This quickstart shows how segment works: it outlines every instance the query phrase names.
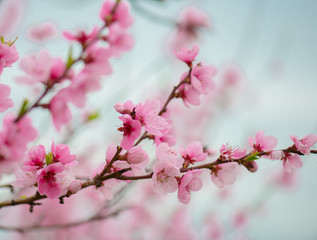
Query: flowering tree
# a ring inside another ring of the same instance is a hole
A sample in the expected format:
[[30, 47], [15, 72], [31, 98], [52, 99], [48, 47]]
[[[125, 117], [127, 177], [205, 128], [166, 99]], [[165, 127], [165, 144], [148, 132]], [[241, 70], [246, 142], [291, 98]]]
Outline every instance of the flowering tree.
[[[71, 45], [67, 54], [58, 58], [42, 46], [37, 52], [19, 56], [18, 46], [20, 39], [7, 37], [18, 22], [23, 10], [18, 0], [5, 2], [4, 20], [0, 29], [1, 36], [0, 49], [0, 74], [4, 75], [13, 66], [18, 65], [22, 73], [14, 77], [17, 83], [32, 88], [32, 95], [24, 98], [21, 104], [15, 102], [8, 85], [0, 83], [0, 109], [3, 119], [0, 134], [0, 174], [4, 196], [0, 203], [0, 228], [5, 236], [13, 238], [48, 239], [52, 238], [105, 239], [221, 239], [226, 237], [227, 231], [216, 212], [205, 215], [197, 231], [190, 223], [188, 204], [201, 204], [203, 201], [192, 201], [191, 196], [213, 185], [222, 190], [232, 185], [247, 172], [251, 174], [260, 171], [258, 161], [279, 163], [281, 169], [272, 175], [266, 185], [289, 187], [294, 185], [296, 175], [307, 155], [316, 154], [317, 135], [309, 133], [303, 136], [291, 135], [287, 146], [278, 146], [278, 139], [261, 130], [255, 131], [242, 146], [227, 142], [213, 148], [211, 141], [206, 140], [208, 126], [216, 123], [215, 116], [223, 114], [236, 99], [235, 93], [243, 90], [243, 73], [237, 65], [230, 64], [220, 69], [206, 62], [200, 57], [201, 49], [197, 43], [202, 30], [211, 29], [211, 20], [205, 12], [193, 6], [185, 8], [175, 20], [143, 8], [138, 1], [107, 0], [101, 4], [99, 12], [99, 23], [88, 29], [80, 29], [76, 31], [62, 30], [63, 39]], [[136, 101], [122, 90], [111, 114], [119, 118], [116, 122], [107, 121], [102, 113], [104, 105], [98, 97], [89, 104], [89, 99], [93, 92], [101, 89], [110, 95], [112, 86], [107, 81], [111, 74], [117, 71], [124, 72], [125, 68], [116, 69], [114, 60], [123, 58], [135, 46], [131, 29], [134, 19], [131, 9], [131, 4], [142, 15], [165, 25], [171, 25], [173, 29], [168, 40], [166, 53], [176, 66], [172, 78], [162, 92], [151, 89], [151, 95], [145, 91]], [[259, 209], [265, 201], [261, 194], [259, 201], [250, 206], [238, 208], [232, 218], [233, 226], [238, 237], [242, 238], [250, 216]], [[45, 22], [29, 29], [27, 36], [39, 45], [58, 36], [58, 28], [51, 22]], [[229, 197], [230, 191], [221, 191], [222, 201]], [[92, 139], [83, 133], [86, 129], [94, 134]], [[43, 128], [37, 119], [44, 119]], [[169, 210], [168, 218], [161, 212]]]

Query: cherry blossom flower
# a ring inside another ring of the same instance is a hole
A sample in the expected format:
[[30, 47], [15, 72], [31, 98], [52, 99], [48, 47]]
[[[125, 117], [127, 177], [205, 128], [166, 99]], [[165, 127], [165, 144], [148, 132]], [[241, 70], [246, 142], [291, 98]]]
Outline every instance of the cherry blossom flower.
[[180, 60], [188, 64], [189, 64], [194, 61], [196, 57], [198, 54], [199, 50], [199, 46], [195, 44], [196, 45], [193, 45], [192, 49], [189, 49], [185, 47], [180, 48], [179, 50], [175, 52], [176, 57]]
[[112, 56], [116, 57], [120, 57], [122, 53], [128, 51], [132, 49], [134, 45], [134, 40], [132, 36], [123, 29], [121, 28], [119, 24], [113, 23], [109, 28], [109, 34], [106, 38], [106, 39], [110, 46], [111, 54]]
[[14, 63], [18, 60], [19, 56], [18, 52], [16, 50], [15, 44], [8, 44], [4, 42], [0, 41], [0, 74], [1, 74], [4, 68], [7, 67], [11, 67], [13, 63]]
[[45, 159], [45, 148], [43, 145], [39, 145], [37, 146], [33, 146], [28, 152], [28, 159], [25, 161], [23, 167], [22, 165], [22, 170], [27, 171], [35, 172], [43, 168], [45, 163], [44, 161]]
[[72, 181], [68, 188], [69, 191], [74, 194], [78, 192], [80, 190], [82, 186], [82, 182], [79, 180], [76, 180]]
[[180, 171], [178, 167], [166, 161], [158, 161], [154, 164], [153, 169], [153, 174], [152, 178], [154, 189], [157, 193], [163, 194], [175, 192], [178, 188], [178, 184], [177, 177], [180, 177]]
[[96, 44], [91, 44], [86, 50], [86, 55], [83, 60], [85, 64], [85, 66], [83, 70], [82, 71], [89, 74], [96, 75], [101, 75], [106, 76], [112, 73], [112, 69], [109, 60], [112, 55], [111, 56], [111, 51], [109, 48], [101, 47]]
[[168, 126], [168, 122], [166, 121], [164, 117], [160, 116], [159, 113], [161, 108], [161, 104], [159, 100], [153, 101], [148, 100], [143, 104], [138, 104], [135, 109], [136, 116], [135, 118], [139, 120], [148, 132], [156, 136], [162, 136], [164, 131]]
[[126, 102], [122, 104], [123, 103], [116, 103], [114, 107], [117, 112], [123, 114], [131, 114], [133, 111], [135, 107], [135, 106], [131, 100], [127, 100]]
[[86, 32], [82, 30], [80, 30], [75, 34], [71, 32], [67, 31], [65, 31], [62, 33], [65, 38], [70, 41], [75, 41], [79, 42], [82, 46], [86, 47], [87, 46], [98, 37], [99, 29], [100, 28], [96, 26], [90, 31], [92, 32]]
[[187, 166], [196, 162], [204, 161], [207, 157], [207, 153], [203, 152], [203, 148], [201, 142], [197, 141], [193, 141], [188, 145], [186, 149], [182, 146], [180, 147], [179, 151], [185, 161], [184, 160], [184, 165]]
[[210, 21], [209, 17], [206, 13], [199, 9], [193, 6], [190, 6], [186, 8], [180, 13], [179, 21], [178, 19], [177, 26], [177, 30], [172, 34], [172, 38], [171, 45], [172, 49], [176, 49], [183, 46], [191, 44], [199, 38], [199, 30], [202, 28], [206, 28], [206, 29], [210, 27]]
[[157, 193], [164, 194], [173, 192], [178, 189], [178, 184], [177, 177], [180, 177], [180, 170], [179, 170], [181, 166], [183, 161], [177, 157], [177, 151], [174, 149], [169, 147], [166, 143], [161, 143], [156, 149], [157, 162], [153, 165], [153, 174], [152, 178], [154, 189]]
[[202, 187], [202, 180], [198, 177], [202, 172], [202, 171], [198, 169], [196, 170], [189, 171], [184, 175], [183, 175], [180, 181], [178, 188], [178, 198], [180, 202], [184, 204], [188, 204], [190, 200], [191, 196], [191, 191], [199, 191]]
[[9, 98], [9, 97], [11, 90], [9, 86], [2, 84], [0, 84], [0, 112], [4, 112], [5, 111], [9, 108], [14, 106], [13, 100]]
[[[163, 130], [161, 131], [162, 135], [163, 136], [155, 136], [154, 140], [156, 145], [157, 146], [161, 144], [162, 143], [167, 143], [170, 147], [175, 145], [176, 141], [172, 134], [172, 129], [173, 123], [172, 125], [172, 120], [166, 119], [165, 119], [168, 123], [167, 127]], [[163, 116], [164, 118], [164, 115]]]
[[223, 144], [220, 149], [221, 158], [225, 159], [226, 160], [231, 160], [238, 159], [245, 156], [247, 150], [245, 149], [241, 149], [237, 147], [234, 148], [228, 145], [225, 145]]
[[317, 136], [313, 134], [308, 134], [310, 135], [306, 135], [303, 139], [299, 140], [298, 139], [296, 136], [290, 136], [290, 137], [294, 143], [295, 146], [298, 151], [304, 154], [309, 155], [310, 153], [310, 147], [312, 147], [317, 141]]
[[24, 13], [27, 8], [26, 5], [26, 1], [16, 0], [12, 0], [8, 1], [4, 1], [1, 3], [0, 14], [0, 32], [2, 36], [9, 36], [13, 34], [16, 30], [21, 22], [23, 18]]
[[233, 216], [233, 220], [232, 224], [234, 228], [238, 229], [242, 229], [246, 227], [249, 221], [249, 216], [248, 212], [244, 209], [237, 211]]
[[2, 158], [9, 159], [13, 161], [17, 161], [21, 159], [24, 155], [24, 154], [27, 149], [27, 144], [32, 141], [37, 137], [37, 131], [32, 125], [31, 119], [26, 116], [21, 119], [17, 122], [15, 122], [15, 116], [12, 114], [7, 114], [4, 118], [3, 123], [3, 127], [0, 133], [0, 150]]
[[177, 91], [178, 97], [182, 98], [183, 101], [186, 107], [188, 107], [191, 105], [197, 106], [200, 105], [200, 95], [202, 94], [191, 85], [189, 84], [182, 84], [178, 89], [178, 93]]
[[73, 103], [75, 105], [80, 108], [84, 107], [86, 103], [86, 95], [90, 92], [96, 91], [96, 90], [100, 89], [101, 85], [100, 82], [100, 78], [98, 75], [90, 74], [87, 72], [83, 71], [78, 74], [72, 77], [72, 81], [71, 85], [70, 85], [64, 89], [64, 91], [68, 91], [69, 101]]
[[51, 100], [49, 104], [49, 109], [51, 113], [54, 126], [59, 131], [63, 125], [65, 125], [71, 122], [72, 118], [72, 114], [68, 106], [69, 98], [70, 100], [69, 92], [63, 89], [57, 93]]
[[53, 141], [51, 147], [52, 159], [52, 163], [60, 162], [61, 163], [66, 166], [71, 167], [75, 166], [79, 163], [76, 160], [76, 155], [71, 155], [70, 152], [68, 145], [62, 144], [55, 145]]
[[61, 181], [64, 176], [61, 173], [63, 172], [65, 168], [63, 164], [58, 162], [58, 163], [51, 164], [46, 167], [40, 171], [37, 177], [38, 186], [38, 190], [41, 195], [45, 195], [50, 199], [52, 199], [57, 198], [61, 196], [64, 189], [63, 188]]
[[141, 163], [144, 164], [146, 164], [149, 160], [148, 154], [143, 150], [141, 146], [135, 146], [128, 151], [127, 156], [127, 162], [128, 162], [132, 165], [137, 165]]
[[238, 173], [239, 169], [238, 168], [238, 164], [234, 162], [229, 162], [231, 163], [227, 163], [219, 165], [216, 170], [215, 169], [211, 177], [213, 182], [218, 188], [222, 188], [225, 186], [232, 185], [236, 180]]
[[208, 94], [211, 91], [215, 89], [215, 84], [212, 78], [216, 75], [217, 71], [215, 67], [211, 65], [206, 65], [202, 63], [194, 66], [192, 71], [191, 74], [191, 83], [194, 88], [200, 92], [204, 94]]
[[125, 114], [122, 116], [118, 118], [123, 122], [123, 127], [118, 128], [119, 131], [123, 132], [123, 138], [120, 145], [123, 149], [128, 150], [132, 147], [135, 141], [141, 134], [142, 127], [141, 123], [137, 120], [133, 120], [131, 116], [127, 114]]
[[283, 162], [283, 166], [286, 172], [292, 172], [292, 170], [297, 168], [301, 168], [303, 164], [301, 159], [299, 155], [298, 154], [288, 153], [289, 152], [284, 152], [284, 156], [282, 158]]
[[222, 222], [219, 220], [222, 219], [218, 216], [214, 215], [210, 215], [206, 220], [205, 225], [206, 235], [205, 233], [206, 237], [205, 239], [220, 240], [225, 239], [226, 234], [225, 229]]
[[22, 57], [19, 63], [20, 68], [28, 75], [15, 78], [18, 82], [26, 84], [33, 84], [37, 83], [50, 84], [49, 80], [53, 82], [53, 84], [57, 80], [61, 81], [60, 76], [61, 78], [65, 70], [65, 64], [61, 58], [52, 58], [46, 50], [42, 50], [37, 54], [30, 54]]
[[117, 6], [116, 10], [114, 13], [112, 12], [114, 7], [116, 3], [116, 1], [112, 0], [108, 0], [103, 3], [103, 4], [99, 15], [100, 19], [106, 22], [115, 22], [119, 23], [122, 28], [125, 29], [131, 26], [133, 22], [133, 18], [130, 14], [130, 4], [126, 1], [120, 1], [120, 2]]
[[266, 136], [264, 135], [264, 131], [260, 131], [256, 134], [255, 138], [251, 136], [250, 138], [249, 136], [249, 144], [253, 149], [254, 152], [262, 152], [271, 151], [275, 148], [277, 144], [277, 140], [275, 137], [271, 136]]
[[40, 43], [56, 38], [57, 36], [58, 31], [56, 25], [52, 22], [44, 22], [36, 26], [31, 27], [28, 31], [28, 37], [35, 42]]

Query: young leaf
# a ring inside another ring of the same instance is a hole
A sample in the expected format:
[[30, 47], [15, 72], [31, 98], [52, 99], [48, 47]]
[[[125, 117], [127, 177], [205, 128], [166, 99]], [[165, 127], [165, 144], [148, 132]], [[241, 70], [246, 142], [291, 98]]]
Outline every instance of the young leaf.
[[51, 152], [49, 154], [45, 154], [45, 156], [46, 164], [49, 165], [52, 163], [53, 156]]
[[258, 154], [260, 153], [258, 152], [255, 153], [249, 156], [244, 160], [246, 161], [253, 161], [259, 159]]

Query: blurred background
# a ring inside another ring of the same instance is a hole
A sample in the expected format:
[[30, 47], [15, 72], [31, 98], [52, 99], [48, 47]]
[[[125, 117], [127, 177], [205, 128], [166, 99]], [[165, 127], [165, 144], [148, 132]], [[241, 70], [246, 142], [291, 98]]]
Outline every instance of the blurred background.
[[[232, 0], [228, 1], [210, 0], [130, 0], [133, 15], [135, 19], [131, 33], [135, 40], [134, 49], [113, 62], [113, 74], [104, 80], [102, 90], [90, 95], [86, 110], [97, 109], [100, 113], [100, 120], [87, 126], [81, 127], [70, 142], [71, 149], [78, 152], [92, 142], [101, 147], [94, 153], [97, 165], [103, 157], [106, 147], [111, 141], [120, 141], [120, 135], [115, 129], [119, 127], [118, 114], [112, 109], [115, 103], [132, 99], [134, 103], [156, 96], [164, 100], [186, 69], [185, 65], [176, 60], [171, 47], [180, 13], [188, 6], [195, 6], [207, 14], [210, 20], [209, 26], [198, 29], [194, 41], [201, 47], [197, 60], [218, 67], [219, 73], [215, 79], [218, 90], [213, 96], [203, 99], [202, 108], [192, 107], [188, 110], [178, 99], [172, 104], [171, 108], [181, 105], [174, 117], [179, 139], [177, 146], [196, 139], [202, 140], [209, 148], [219, 149], [222, 144], [228, 143], [232, 146], [248, 147], [247, 138], [262, 130], [267, 134], [279, 138], [277, 149], [283, 149], [293, 144], [288, 135], [295, 135], [301, 138], [310, 133], [317, 134], [317, 28], [317, 2], [313, 0], [257, 0]], [[317, 239], [316, 223], [317, 219], [317, 189], [317, 156], [303, 157], [304, 166], [293, 177], [294, 182], [286, 187], [282, 187], [276, 183], [275, 175], [281, 166], [281, 162], [262, 159], [258, 161], [259, 169], [256, 173], [241, 172], [241, 176], [234, 186], [224, 190], [218, 190], [210, 181], [206, 181], [202, 190], [192, 194], [192, 200], [188, 206], [193, 227], [197, 230], [206, 216], [216, 216], [225, 234], [224, 239]], [[61, 33], [65, 30], [89, 29], [101, 21], [97, 17], [102, 0], [14, 0], [20, 7], [21, 17], [11, 24], [17, 25], [6, 36], [13, 39], [18, 35], [16, 46], [20, 56], [45, 48], [54, 56], [59, 56], [66, 60], [69, 43], [64, 40]], [[16, 104], [12, 111], [17, 112], [24, 98], [32, 95], [36, 99], [35, 90], [15, 83], [13, 79], [22, 74], [16, 63], [11, 69], [7, 68], [1, 76], [1, 82], [12, 87], [11, 97]], [[47, 129], [47, 124], [51, 122], [49, 114], [37, 110], [30, 114], [38, 128], [43, 130], [38, 142], [48, 145], [53, 138], [62, 141], [68, 133], [65, 129], [61, 135], [53, 129]], [[57, 37], [41, 43], [32, 41], [27, 34], [30, 28], [48, 21], [54, 22], [58, 30]], [[247, 209], [249, 221], [244, 227], [238, 230], [231, 225], [236, 211]], [[223, 83], [223, 73], [228, 66], [235, 66], [239, 68], [239, 79], [232, 85]], [[173, 206], [179, 205], [176, 194], [170, 194], [165, 199]], [[74, 110], [74, 124], [76, 130], [83, 113]], [[192, 121], [202, 128], [197, 132], [186, 127]], [[9, 1], [1, 0], [0, 5], [0, 14], [5, 15], [4, 10]], [[194, 117], [194, 113], [201, 114], [205, 110], [203, 118]], [[7, 175], [3, 182], [12, 178]], [[185, 122], [179, 121], [186, 118]]]

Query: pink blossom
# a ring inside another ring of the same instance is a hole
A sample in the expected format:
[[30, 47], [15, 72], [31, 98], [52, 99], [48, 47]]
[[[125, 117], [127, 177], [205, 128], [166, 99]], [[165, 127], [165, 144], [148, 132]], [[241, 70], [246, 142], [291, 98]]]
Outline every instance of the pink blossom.
[[241, 69], [236, 65], [232, 64], [225, 65], [222, 69], [220, 74], [222, 86], [224, 88], [232, 87], [236, 87], [240, 85], [244, 77], [244, 75]]
[[[7, 114], [4, 118], [3, 123], [3, 127], [0, 133], [0, 151], [2, 160], [0, 163], [5, 160], [15, 161], [19, 161], [23, 157], [25, 152], [27, 149], [27, 144], [35, 139], [37, 135], [37, 131], [32, 125], [31, 119], [26, 116], [22, 118], [17, 122], [15, 122], [15, 116], [12, 114]], [[6, 167], [1, 167], [0, 169], [2, 170]]]
[[231, 163], [227, 163], [219, 165], [211, 177], [213, 182], [218, 188], [222, 188], [225, 186], [232, 185], [236, 180], [238, 173], [238, 164], [237, 164], [234, 162], [229, 162]]
[[5, 111], [9, 108], [14, 106], [13, 100], [9, 98], [9, 97], [11, 90], [9, 86], [2, 84], [0, 84], [0, 112], [4, 112]]
[[[107, 163], [109, 163], [115, 155], [117, 151], [117, 148], [115, 144], [113, 143], [112, 143], [108, 145], [106, 152], [106, 159]], [[102, 171], [101, 169], [100, 173]]]
[[189, 84], [183, 84], [179, 87], [178, 92], [178, 96], [183, 99], [183, 101], [186, 107], [189, 107], [189, 104], [196, 106], [200, 105], [200, 95], [202, 94], [191, 85]]
[[81, 45], [85, 47], [89, 45], [89, 43], [90, 43], [96, 39], [97, 39], [99, 31], [99, 27], [95, 26], [89, 33], [82, 30], [80, 30], [75, 34], [71, 33], [73, 32], [65, 31], [63, 32], [63, 36], [68, 40], [72, 41], [76, 41], [80, 43]]
[[79, 180], [76, 180], [72, 181], [68, 188], [69, 191], [74, 194], [78, 192], [80, 190], [82, 186], [82, 182]]
[[179, 168], [172, 163], [170, 163], [167, 161], [158, 161], [154, 164], [153, 169], [153, 174], [152, 178], [154, 189], [156, 192], [162, 194], [171, 193], [177, 190], [178, 188], [178, 184], [177, 177], [180, 177], [180, 172]]
[[189, 6], [182, 11], [179, 18], [179, 23], [181, 28], [188, 30], [190, 30], [186, 28], [210, 27], [210, 24], [209, 17], [206, 13], [199, 9], [193, 6]]
[[103, 5], [102, 4], [101, 10], [99, 15], [101, 20], [105, 21], [106, 23], [110, 21], [111, 23], [115, 22], [119, 23], [121, 27], [125, 29], [126, 28], [130, 27], [133, 22], [133, 18], [130, 14], [130, 4], [126, 1], [120, 1], [114, 13], [112, 13], [113, 10], [116, 3], [116, 1], [112, 0], [106, 0]]
[[135, 107], [135, 106], [131, 100], [129, 100], [124, 103], [125, 104], [119, 103], [115, 104], [115, 106], [114, 107], [117, 112], [123, 114], [131, 114], [133, 111]]
[[299, 182], [298, 176], [298, 172], [296, 171], [286, 171], [284, 167], [273, 173], [272, 179], [270, 179], [270, 182], [275, 186], [277, 185], [281, 187], [287, 189], [291, 189], [289, 190], [296, 188]]
[[21, 169], [17, 169], [14, 173], [16, 178], [16, 180], [12, 182], [12, 184], [14, 187], [21, 188], [29, 187], [35, 184], [36, 184], [36, 172], [29, 171], [25, 171]]
[[15, 44], [12, 44], [10, 47], [10, 44], [7, 44], [0, 41], [0, 74], [1, 74], [4, 68], [7, 67], [11, 67], [13, 63], [14, 63], [18, 60], [19, 56], [18, 52], [16, 50]]
[[228, 145], [225, 145], [223, 144], [220, 149], [220, 153], [222, 158], [226, 160], [230, 160], [239, 159], [245, 156], [247, 150], [245, 149], [241, 149], [237, 147], [234, 148]]
[[249, 137], [249, 144], [253, 149], [256, 152], [262, 152], [271, 151], [275, 148], [277, 144], [277, 140], [275, 137], [271, 136], [266, 136], [264, 135], [264, 131], [260, 131], [256, 134], [255, 138], [251, 137]]
[[[15, 79], [19, 82], [26, 84], [33, 84], [37, 83], [50, 84], [55, 83], [57, 80], [61, 82], [60, 76], [61, 78], [65, 70], [65, 64], [61, 58], [52, 58], [46, 50], [42, 50], [37, 54], [33, 54], [27, 55], [22, 58], [19, 63], [20, 67], [28, 76], [22, 76]], [[48, 81], [53, 81], [51, 82]]]
[[194, 88], [200, 92], [204, 94], [208, 94], [211, 91], [215, 89], [215, 84], [212, 78], [216, 75], [217, 71], [215, 67], [211, 65], [198, 64], [193, 67], [191, 74], [191, 83]]
[[155, 191], [162, 194], [173, 192], [177, 190], [178, 186], [177, 177], [180, 177], [180, 170], [179, 170], [181, 166], [183, 161], [177, 157], [177, 151], [174, 149], [169, 147], [166, 143], [161, 143], [156, 149], [156, 156], [158, 161], [154, 164], [153, 169], [153, 174], [152, 179]]
[[45, 161], [44, 163], [45, 157], [45, 148], [43, 145], [39, 145], [37, 146], [33, 146], [28, 152], [28, 159], [25, 161], [23, 167], [22, 165], [22, 170], [26, 171], [30, 171], [35, 172], [43, 168]]
[[44, 22], [40, 24], [32, 27], [28, 30], [28, 37], [35, 42], [40, 43], [56, 38], [57, 36], [58, 31], [56, 25], [52, 22]]
[[177, 151], [173, 148], [169, 147], [167, 143], [162, 143], [156, 147], [156, 156], [159, 162], [160, 161], [166, 161], [175, 165], [181, 165], [183, 162], [183, 160], [179, 159], [178, 156]]
[[89, 46], [86, 50], [86, 55], [84, 58], [85, 66], [83, 70], [83, 72], [90, 74], [97, 75], [101, 75], [106, 76], [112, 73], [112, 69], [109, 60], [112, 55], [111, 56], [111, 51], [109, 48], [101, 47], [96, 44], [94, 44]]
[[0, 15], [0, 35], [5, 36], [9, 36], [13, 34], [16, 30], [21, 22], [23, 18], [24, 12], [27, 8], [26, 7], [26, 2], [28, 1], [22, 0], [8, 0], [10, 1], [5, 1], [1, 2]]
[[141, 123], [137, 120], [133, 120], [131, 116], [127, 114], [125, 114], [122, 116], [118, 118], [123, 122], [123, 127], [120, 127], [118, 130], [122, 132], [123, 132], [123, 138], [120, 145], [123, 149], [127, 150], [131, 149], [133, 145], [136, 140], [141, 134], [142, 127]]
[[61, 181], [61, 174], [64, 170], [65, 168], [63, 164], [61, 163], [55, 163], [49, 165], [40, 171], [38, 176], [37, 177], [38, 186], [38, 190], [41, 195], [45, 195], [50, 199], [58, 198], [62, 195], [63, 189]]
[[159, 114], [161, 108], [161, 104], [159, 100], [153, 101], [148, 100], [143, 104], [138, 104], [135, 110], [136, 114], [136, 119], [138, 119], [149, 133], [154, 135], [157, 136], [163, 136], [162, 131], [163, 133], [164, 129], [168, 127], [168, 122], [161, 116]]
[[143, 150], [141, 146], [135, 146], [128, 151], [127, 156], [127, 161], [131, 164], [137, 164], [144, 163], [146, 164], [149, 160], [149, 158], [147, 152]]
[[196, 170], [189, 171], [184, 175], [183, 175], [180, 181], [178, 188], [178, 198], [180, 202], [184, 204], [188, 204], [190, 200], [191, 196], [191, 191], [199, 191], [202, 187], [202, 180], [198, 177], [202, 172], [202, 171], [198, 169]]
[[201, 142], [197, 141], [193, 141], [188, 145], [186, 149], [182, 146], [180, 147], [179, 151], [184, 159], [184, 165], [187, 166], [196, 162], [204, 161], [207, 157], [207, 153], [204, 152], [203, 149]]
[[293, 169], [297, 168], [301, 168], [303, 164], [301, 159], [299, 155], [297, 154], [296, 154], [285, 152], [284, 155], [284, 157], [282, 157], [283, 162], [283, 166], [286, 172], [292, 172]]
[[245, 228], [247, 226], [249, 219], [249, 218], [248, 214], [246, 210], [240, 210], [236, 212], [233, 217], [233, 227], [237, 229]]
[[63, 125], [70, 123], [72, 119], [72, 115], [70, 110], [68, 106], [69, 99], [70, 97], [69, 92], [63, 89], [57, 93], [51, 100], [50, 104], [49, 105], [49, 109], [51, 113], [53, 122], [56, 129], [59, 131]]
[[90, 92], [96, 91], [96, 90], [100, 89], [101, 85], [100, 82], [100, 78], [99, 76], [82, 71], [78, 74], [74, 76], [73, 76], [71, 85], [70, 85], [63, 91], [68, 91], [69, 101], [73, 103], [75, 105], [80, 108], [84, 107], [86, 103], [86, 95]]
[[[157, 146], [161, 144], [162, 143], [167, 143], [170, 147], [175, 145], [176, 141], [172, 134], [172, 128], [173, 124], [172, 120], [168, 119], [165, 120], [169, 123], [165, 129], [161, 131], [162, 135], [163, 136], [155, 136], [154, 140], [156, 145]], [[165, 119], [164, 115], [163, 113], [163, 116]]]
[[[170, 221], [166, 224], [166, 229], [167, 230], [163, 229], [163, 236], [157, 238], [157, 239], [176, 240], [199, 240], [198, 236], [197, 231], [194, 231], [190, 212], [188, 208], [180, 207], [174, 211]], [[159, 231], [162, 232], [162, 230]]]
[[209, 28], [210, 26], [210, 22], [209, 17], [206, 13], [199, 9], [193, 6], [192, 6], [185, 8], [181, 13], [178, 21], [177, 28], [177, 29], [173, 35], [171, 44], [173, 49], [177, 49], [181, 46], [189, 45], [195, 41], [199, 38], [199, 30], [202, 28]]
[[123, 29], [121, 28], [119, 24], [111, 24], [109, 28], [109, 34], [106, 38], [110, 46], [111, 54], [112, 56], [116, 57], [120, 57], [121, 53], [130, 50], [134, 45], [134, 40], [132, 36]]
[[308, 134], [310, 135], [306, 135], [303, 139], [299, 140], [298, 139], [297, 137], [292, 135], [290, 137], [294, 143], [295, 146], [298, 151], [304, 154], [309, 155], [310, 153], [310, 147], [312, 147], [317, 141], [317, 136], [313, 134]]
[[212, 216], [208, 216], [208, 219], [207, 217], [205, 225], [206, 231], [206, 238], [204, 239], [220, 240], [225, 239], [225, 229], [222, 222], [219, 220], [221, 219], [220, 217], [215, 215], [210, 215]]
[[198, 54], [199, 50], [199, 46], [195, 44], [196, 45], [193, 45], [192, 49], [189, 49], [185, 47], [180, 48], [175, 54], [178, 59], [188, 64], [189, 64], [194, 61], [196, 57]]
[[66, 166], [71, 167], [75, 166], [79, 163], [76, 160], [76, 155], [71, 155], [70, 152], [68, 145], [62, 144], [55, 145], [53, 141], [51, 147], [52, 159], [52, 163], [60, 162], [61, 163]]

